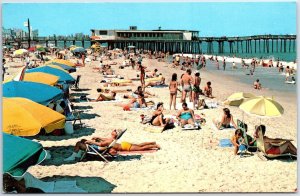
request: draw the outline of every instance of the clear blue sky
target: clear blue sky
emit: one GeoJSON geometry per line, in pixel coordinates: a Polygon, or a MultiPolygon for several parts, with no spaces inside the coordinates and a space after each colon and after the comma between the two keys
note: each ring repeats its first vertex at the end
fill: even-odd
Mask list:
{"type": "Polygon", "coordinates": [[[160,26],[164,29],[176,29],[199,30],[201,36],[227,36],[269,34],[296,34],[296,2],[230,2],[202,2],[186,3],[182,2],[172,3],[114,3],[75,3],[71,4],[65,3],[11,3],[2,5],[2,25],[6,28],[21,28],[26,30],[22,23],[29,18],[33,29],[39,29],[40,36],[55,35],[67,35],[81,32],[90,35],[90,29],[128,29],[130,25],[137,26],[141,30],[151,30],[156,29],[160,26]]]}

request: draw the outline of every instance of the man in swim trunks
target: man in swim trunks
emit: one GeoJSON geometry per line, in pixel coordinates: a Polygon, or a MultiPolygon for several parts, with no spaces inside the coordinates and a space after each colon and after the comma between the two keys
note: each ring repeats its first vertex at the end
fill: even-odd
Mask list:
{"type": "Polygon", "coordinates": [[[205,96],[210,98],[214,98],[212,95],[212,91],[211,82],[209,82],[211,81],[207,82],[207,86],[204,87],[204,94],[205,96]]]}
{"type": "Polygon", "coordinates": [[[198,100],[199,96],[201,93],[202,92],[200,88],[201,79],[200,76],[200,72],[197,71],[195,74],[194,83],[192,90],[193,106],[195,110],[195,105],[198,104],[198,100]]]}
{"type": "Polygon", "coordinates": [[[186,98],[188,92],[189,94],[190,102],[192,102],[192,89],[193,77],[191,75],[191,71],[189,68],[183,76],[182,75],[181,82],[182,87],[183,85],[182,94],[182,98],[181,102],[186,102],[186,98]]]}

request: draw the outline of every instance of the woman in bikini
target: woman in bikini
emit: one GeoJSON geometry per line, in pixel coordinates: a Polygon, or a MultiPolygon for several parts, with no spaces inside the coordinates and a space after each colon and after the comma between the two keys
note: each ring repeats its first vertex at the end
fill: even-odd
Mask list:
{"type": "Polygon", "coordinates": [[[173,101],[174,110],[176,110],[176,104],[177,92],[178,88],[177,75],[176,73],[173,73],[171,81],[169,85],[170,95],[170,111],[171,109],[172,103],[173,101]]]}
{"type": "Polygon", "coordinates": [[[181,126],[184,127],[184,125],[189,124],[190,124],[194,125],[195,121],[194,111],[193,110],[188,108],[186,103],[184,103],[186,102],[182,103],[182,107],[183,109],[178,112],[177,117],[180,121],[181,126]]]}
{"type": "Polygon", "coordinates": [[[223,111],[224,113],[222,117],[221,121],[217,121],[215,118],[213,121],[217,128],[217,129],[221,130],[219,129],[229,128],[231,127],[231,123],[237,130],[237,126],[233,119],[233,117],[228,108],[224,108],[223,111]]]}
{"type": "Polygon", "coordinates": [[[108,101],[115,100],[116,94],[116,92],[110,92],[110,94],[106,95],[105,95],[101,93],[99,95],[97,99],[95,100],[90,99],[89,101],[94,102],[104,101],[108,101]]]}
{"type": "Polygon", "coordinates": [[[160,102],[157,104],[157,108],[153,113],[152,118],[150,122],[151,124],[155,126],[159,126],[163,127],[167,125],[170,120],[169,118],[165,118],[163,117],[163,113],[164,109],[163,104],[164,103],[160,102]]]}
{"type": "Polygon", "coordinates": [[[266,154],[273,154],[277,155],[289,153],[293,155],[297,155],[297,149],[291,142],[292,140],[283,139],[277,138],[273,139],[266,136],[265,135],[266,128],[265,125],[260,125],[255,127],[256,129],[254,136],[256,138],[263,137],[264,146],[266,154]]]}

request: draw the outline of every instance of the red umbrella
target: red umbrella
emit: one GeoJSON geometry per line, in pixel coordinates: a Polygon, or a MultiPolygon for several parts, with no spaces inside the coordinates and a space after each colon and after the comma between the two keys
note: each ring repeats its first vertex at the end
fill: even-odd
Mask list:
{"type": "Polygon", "coordinates": [[[28,50],[28,51],[33,52],[37,49],[34,47],[30,47],[28,50]]]}

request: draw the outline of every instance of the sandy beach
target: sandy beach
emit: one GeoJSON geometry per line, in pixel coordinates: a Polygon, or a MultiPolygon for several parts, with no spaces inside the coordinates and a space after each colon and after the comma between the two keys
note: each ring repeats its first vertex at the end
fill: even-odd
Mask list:
{"type": "MultiPolygon", "coordinates": [[[[146,130],[147,126],[140,123],[140,114],[151,115],[152,110],[130,111],[125,111],[115,103],[87,102],[74,102],[75,108],[83,111],[82,118],[83,128],[74,130],[74,134],[61,136],[39,136],[37,140],[51,153],[51,159],[32,167],[27,171],[39,179],[55,176],[100,177],[116,186],[112,193],[134,193],[181,192],[294,192],[297,187],[297,161],[283,160],[276,159],[267,161],[263,160],[256,155],[243,157],[233,155],[233,148],[223,148],[218,145],[220,139],[229,139],[235,131],[221,130],[215,130],[212,124],[212,119],[221,117],[223,107],[228,107],[233,115],[235,121],[242,118],[248,125],[249,135],[253,135],[255,125],[265,124],[267,128],[266,135],[272,138],[279,138],[294,139],[293,143],[297,145],[297,95],[265,90],[257,91],[250,85],[239,82],[232,77],[216,74],[212,71],[201,70],[201,90],[208,80],[212,82],[213,94],[220,105],[214,109],[195,110],[195,113],[205,117],[207,123],[199,130],[182,131],[179,127],[159,133],[152,133],[146,130]],[[136,143],[156,141],[162,148],[155,152],[124,156],[119,156],[116,160],[106,163],[102,161],[64,162],[63,160],[71,155],[75,144],[79,140],[84,138],[89,139],[95,136],[107,137],[113,129],[122,129],[127,127],[127,131],[118,142],[126,141],[136,143]],[[234,92],[247,92],[268,97],[272,97],[284,107],[284,113],[281,117],[271,118],[259,118],[246,114],[237,107],[221,105],[223,101],[234,92]]],[[[77,75],[82,75],[79,86],[80,91],[71,91],[71,95],[77,99],[82,95],[92,98],[97,98],[98,94],[96,89],[102,86],[100,82],[105,77],[92,67],[99,67],[99,60],[86,63],[85,67],[77,68],[76,72],[71,74],[75,79],[77,75]]],[[[172,74],[176,72],[179,77],[184,71],[173,68],[166,62],[159,62],[155,59],[144,58],[142,64],[152,71],[156,68],[166,79],[166,84],[169,84],[172,74]]],[[[175,115],[177,111],[169,109],[169,87],[161,88],[145,88],[156,96],[145,100],[152,100],[156,103],[160,101],[164,102],[165,115],[175,115]]],[[[112,67],[116,74],[128,79],[136,77],[138,71],[128,67],[121,69],[117,68],[122,64],[124,57],[118,57],[117,59],[109,60],[105,59],[104,64],[116,62],[112,67]]],[[[18,72],[20,68],[12,68],[11,65],[20,65],[21,63],[7,62],[9,77],[18,72]]],[[[112,89],[130,89],[134,90],[140,85],[140,81],[133,81],[133,86],[115,87],[108,87],[112,89]]],[[[92,177],[90,183],[94,185],[92,177]]],[[[70,60],[75,62],[75,58],[70,60]]]]}

